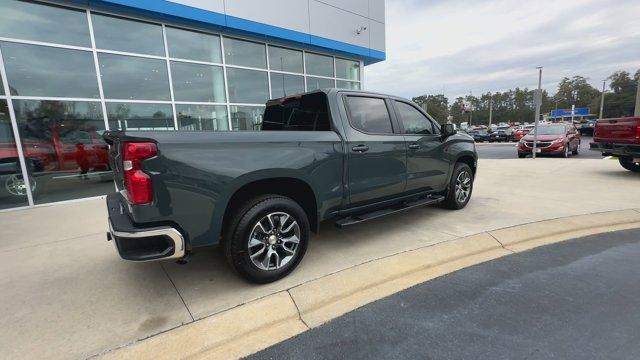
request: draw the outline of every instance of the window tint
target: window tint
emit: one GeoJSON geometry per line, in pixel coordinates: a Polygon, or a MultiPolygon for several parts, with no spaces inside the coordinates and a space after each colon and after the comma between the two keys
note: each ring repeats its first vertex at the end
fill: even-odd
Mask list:
{"type": "Polygon", "coordinates": [[[318,89],[330,88],[334,88],[335,84],[333,79],[329,79],[313,77],[307,77],[307,91],[310,91],[318,89]]]}
{"type": "Polygon", "coordinates": [[[266,51],[265,44],[246,41],[226,37],[222,40],[224,41],[225,55],[225,60],[227,64],[266,69],[266,51]]]}
{"type": "Polygon", "coordinates": [[[305,57],[306,59],[306,70],[307,74],[314,75],[332,77],[334,76],[334,68],[333,59],[331,56],[327,56],[316,54],[310,53],[306,53],[305,57]]]}
{"type": "Polygon", "coordinates": [[[267,72],[261,71],[232,68],[227,68],[227,73],[228,87],[230,102],[235,103],[242,103],[263,104],[268,100],[269,96],[267,72]]]}
{"type": "Polygon", "coordinates": [[[303,72],[303,57],[301,51],[294,50],[273,46],[269,46],[269,61],[270,69],[273,70],[301,73],[303,72]]]}
{"type": "Polygon", "coordinates": [[[225,102],[224,81],[222,67],[178,62],[172,61],[171,67],[174,95],[176,101],[213,102],[225,102]]]}
{"type": "Polygon", "coordinates": [[[301,76],[275,73],[271,73],[271,98],[278,98],[290,95],[302,93],[304,92],[304,78],[301,76]]]}
{"type": "Polygon", "coordinates": [[[323,93],[314,93],[302,96],[289,98],[283,100],[276,100],[269,103],[265,111],[262,126],[262,130],[280,130],[303,131],[326,131],[330,130],[330,125],[326,95],[323,93]]]}
{"type": "Polygon", "coordinates": [[[166,27],[166,32],[169,54],[170,57],[175,58],[185,59],[218,63],[222,63],[220,40],[219,36],[190,31],[168,27],[166,27]]]}
{"type": "Polygon", "coordinates": [[[170,100],[170,95],[168,77],[165,60],[154,59],[110,54],[99,54],[99,61],[104,93],[106,98],[115,99],[170,100]]]}
{"type": "Polygon", "coordinates": [[[264,106],[249,106],[231,105],[230,110],[232,125],[232,130],[260,130],[263,118],[263,115],[265,108],[264,106]]]}
{"type": "Polygon", "coordinates": [[[349,118],[352,126],[357,129],[366,133],[374,133],[378,134],[393,133],[390,117],[384,99],[364,97],[349,96],[347,99],[347,106],[349,114],[349,118]]]}
{"type": "Polygon", "coordinates": [[[92,21],[95,39],[97,48],[127,52],[164,56],[164,47],[162,33],[162,28],[160,25],[141,22],[103,15],[92,14],[92,21]]]}
{"type": "Polygon", "coordinates": [[[12,95],[21,96],[44,96],[67,97],[98,98],[99,94],[97,81],[92,53],[87,51],[62,49],[43,46],[4,42],[0,44],[2,51],[10,90],[12,95]]]}
{"type": "Polygon", "coordinates": [[[360,63],[356,61],[348,60],[344,59],[336,58],[336,77],[349,80],[360,80],[360,63]]]}
{"type": "Polygon", "coordinates": [[[23,1],[7,0],[0,0],[0,36],[4,37],[80,46],[91,47],[87,17],[86,12],[59,7],[23,1]]]}
{"type": "Polygon", "coordinates": [[[359,90],[360,88],[360,84],[359,82],[345,81],[341,80],[337,80],[336,85],[337,88],[355,90],[359,90]]]}
{"type": "Polygon", "coordinates": [[[174,130],[174,125],[172,108],[170,104],[123,103],[114,103],[108,102],[106,105],[110,130],[174,130]]]}
{"type": "Polygon", "coordinates": [[[176,110],[178,117],[179,130],[204,130],[213,131],[228,130],[227,107],[222,105],[176,105],[176,110]]]}
{"type": "Polygon", "coordinates": [[[414,107],[409,104],[403,102],[395,101],[396,108],[398,112],[399,119],[403,125],[405,133],[410,134],[433,134],[433,127],[431,121],[414,107]]]}

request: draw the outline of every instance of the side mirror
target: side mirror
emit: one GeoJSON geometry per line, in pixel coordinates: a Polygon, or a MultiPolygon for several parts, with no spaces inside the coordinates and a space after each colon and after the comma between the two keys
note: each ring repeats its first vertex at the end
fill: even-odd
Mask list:
{"type": "Polygon", "coordinates": [[[456,131],[453,124],[449,123],[446,123],[441,125],[441,131],[443,139],[455,134],[456,134],[456,131]]]}

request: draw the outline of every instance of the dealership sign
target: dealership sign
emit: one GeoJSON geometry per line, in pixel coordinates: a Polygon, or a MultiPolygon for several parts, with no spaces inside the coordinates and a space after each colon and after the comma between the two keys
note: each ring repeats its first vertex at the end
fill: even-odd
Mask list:
{"type": "Polygon", "coordinates": [[[572,109],[562,109],[552,110],[550,116],[551,117],[560,117],[581,116],[585,116],[589,115],[589,108],[587,107],[580,107],[582,108],[577,108],[573,109],[573,113],[572,114],[572,109]]]}

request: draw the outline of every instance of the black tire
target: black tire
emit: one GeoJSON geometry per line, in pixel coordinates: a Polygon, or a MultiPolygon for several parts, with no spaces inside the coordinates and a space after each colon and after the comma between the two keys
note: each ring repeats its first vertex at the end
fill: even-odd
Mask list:
{"type": "Polygon", "coordinates": [[[572,155],[579,155],[579,153],[580,143],[577,144],[579,145],[577,145],[575,150],[572,151],[572,155]]]}
{"type": "Polygon", "coordinates": [[[446,192],[445,199],[441,204],[442,207],[449,209],[456,210],[461,209],[465,207],[469,201],[472,195],[474,176],[473,172],[469,166],[465,163],[459,163],[456,163],[452,174],[448,188],[446,192]],[[456,194],[456,185],[458,178],[463,172],[467,173],[470,179],[470,182],[468,186],[468,194],[464,200],[460,201],[456,194]]]}
{"type": "Polygon", "coordinates": [[[518,153],[518,158],[526,158],[527,155],[524,153],[518,153]]]}
{"type": "MultiPolygon", "coordinates": [[[[280,195],[264,195],[252,199],[248,201],[234,212],[225,232],[223,244],[225,255],[232,268],[240,275],[251,282],[262,284],[273,282],[283,278],[295,269],[305,254],[308,243],[310,231],[309,221],[305,212],[300,205],[291,199],[280,195]],[[252,234],[254,227],[258,226],[258,222],[273,213],[284,213],[297,222],[299,230],[299,242],[295,248],[295,252],[287,263],[278,268],[266,269],[259,268],[250,257],[249,238],[252,234]]],[[[270,246],[265,238],[263,245],[268,253],[270,246]]],[[[271,266],[271,256],[267,261],[267,268],[271,266]]],[[[281,245],[271,245],[275,250],[275,246],[285,246],[281,245]]],[[[279,260],[282,255],[278,255],[279,260]]]]}
{"type": "Polygon", "coordinates": [[[640,164],[636,163],[634,163],[632,158],[630,157],[620,157],[619,160],[620,165],[627,170],[634,172],[640,172],[640,164]]]}

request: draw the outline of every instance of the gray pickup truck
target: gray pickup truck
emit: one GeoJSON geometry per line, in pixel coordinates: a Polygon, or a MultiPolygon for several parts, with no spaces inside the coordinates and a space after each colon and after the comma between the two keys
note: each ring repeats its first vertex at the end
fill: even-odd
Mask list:
{"type": "Polygon", "coordinates": [[[268,101],[259,131],[227,132],[108,131],[103,135],[110,147],[111,166],[114,170],[117,192],[107,197],[110,227],[107,239],[114,241],[121,257],[126,260],[139,261],[174,259],[184,262],[196,248],[220,244],[231,266],[241,275],[253,282],[266,283],[283,278],[298,265],[306,251],[311,232],[317,232],[321,221],[334,220],[337,226],[343,227],[415,207],[439,203],[445,208],[461,209],[470,201],[477,164],[477,156],[473,139],[467,135],[456,133],[451,124],[439,125],[416,105],[406,99],[367,92],[327,89],[268,101]]]}

